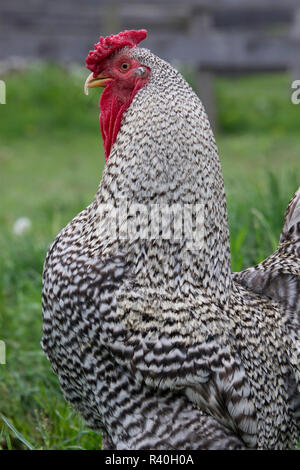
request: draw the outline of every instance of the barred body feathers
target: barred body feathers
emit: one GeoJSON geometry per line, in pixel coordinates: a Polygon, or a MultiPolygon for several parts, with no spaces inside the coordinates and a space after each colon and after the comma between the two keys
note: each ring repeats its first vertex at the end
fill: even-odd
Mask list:
{"type": "MultiPolygon", "coordinates": [[[[43,277],[43,307],[44,329],[42,345],[59,379],[65,398],[80,412],[90,427],[104,434],[106,448],[125,449],[239,449],[243,448],[276,449],[295,448],[299,432],[299,330],[293,300],[287,302],[254,288],[247,274],[231,274],[226,202],[222,175],[215,141],[204,109],[197,96],[177,71],[146,49],[126,46],[119,52],[151,72],[150,78],[136,93],[123,114],[120,128],[113,143],[94,201],[61,231],[47,254],[43,277]],[[150,211],[170,207],[196,207],[202,211],[201,239],[195,247],[187,236],[175,237],[183,222],[172,215],[164,228],[160,226],[156,237],[149,237],[148,226],[141,224],[131,237],[121,237],[122,230],[134,217],[133,207],[150,211]],[[121,221],[117,231],[111,230],[111,215],[121,207],[121,221]],[[124,209],[124,200],[131,204],[124,209]]],[[[269,266],[272,272],[279,265],[285,274],[295,276],[299,295],[299,259],[283,255],[290,241],[283,241],[269,266]]],[[[116,51],[113,60],[119,59],[116,51]]]]}

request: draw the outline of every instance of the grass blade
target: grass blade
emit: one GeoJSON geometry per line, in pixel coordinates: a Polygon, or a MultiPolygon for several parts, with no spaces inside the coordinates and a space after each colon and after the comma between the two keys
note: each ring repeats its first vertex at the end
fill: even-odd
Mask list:
{"type": "Polygon", "coordinates": [[[24,445],[30,450],[34,450],[34,447],[18,432],[13,425],[9,422],[5,416],[1,414],[0,416],[6,425],[24,445]]]}

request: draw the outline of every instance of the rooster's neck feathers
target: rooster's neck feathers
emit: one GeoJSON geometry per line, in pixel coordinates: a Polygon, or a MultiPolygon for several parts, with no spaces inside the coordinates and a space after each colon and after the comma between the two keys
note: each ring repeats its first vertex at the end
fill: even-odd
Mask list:
{"type": "MultiPolygon", "coordinates": [[[[188,281],[186,285],[193,286],[222,303],[227,300],[230,290],[230,254],[226,206],[223,182],[215,141],[204,109],[199,99],[180,74],[167,63],[151,54],[148,50],[135,48],[130,51],[131,55],[142,63],[151,68],[150,82],[136,94],[128,110],[124,113],[121,127],[111,152],[97,193],[95,209],[101,214],[97,208],[106,202],[120,208],[120,201],[128,200],[131,204],[141,204],[149,210],[155,205],[171,207],[182,206],[184,210],[188,207],[196,212],[202,226],[201,240],[189,251],[183,228],[183,236],[176,244],[173,239],[167,241],[137,238],[131,249],[131,254],[138,264],[140,276],[152,285],[167,284],[170,280],[170,287],[180,289],[179,278],[182,286],[188,281]],[[144,275],[152,260],[156,264],[155,279],[144,275]],[[160,259],[154,259],[154,250],[160,259]],[[148,256],[151,247],[151,259],[148,256]]],[[[101,242],[107,255],[115,252],[117,246],[121,250],[129,244],[112,239],[110,229],[107,233],[101,232],[101,242]]],[[[110,217],[112,214],[106,212],[102,217],[110,217]]],[[[95,230],[100,219],[96,219],[95,230]]]]}

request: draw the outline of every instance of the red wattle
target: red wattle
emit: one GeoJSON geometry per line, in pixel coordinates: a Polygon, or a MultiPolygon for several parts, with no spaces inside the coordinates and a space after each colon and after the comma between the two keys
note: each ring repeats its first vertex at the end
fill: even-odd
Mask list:
{"type": "Polygon", "coordinates": [[[116,91],[115,86],[113,82],[109,83],[103,90],[100,101],[100,125],[103,141],[105,152],[105,161],[107,161],[113,145],[117,137],[117,135],[120,129],[123,115],[130,105],[137,91],[144,86],[145,82],[144,80],[137,80],[136,84],[134,88],[125,99],[120,99],[119,95],[116,91]]]}

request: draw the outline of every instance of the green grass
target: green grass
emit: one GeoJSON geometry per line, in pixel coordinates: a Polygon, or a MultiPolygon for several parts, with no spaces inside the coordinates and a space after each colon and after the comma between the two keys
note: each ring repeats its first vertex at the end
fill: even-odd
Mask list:
{"type": "MultiPolygon", "coordinates": [[[[0,448],[68,449],[72,448],[101,449],[101,437],[88,430],[82,421],[65,402],[59,389],[58,383],[40,347],[41,331],[41,273],[46,251],[60,229],[91,201],[99,183],[104,162],[98,119],[98,91],[84,97],[82,88],[86,72],[81,69],[63,70],[53,66],[37,65],[21,75],[7,76],[7,104],[0,107],[0,337],[7,344],[7,365],[0,365],[0,435],[0,448]],[[18,217],[28,217],[32,224],[31,229],[22,236],[13,235],[13,226],[18,217]]],[[[267,77],[249,77],[241,79],[220,79],[217,83],[217,94],[219,102],[219,132],[217,139],[224,175],[228,204],[232,254],[232,270],[239,270],[262,260],[276,248],[282,225],[285,208],[299,184],[300,122],[300,106],[291,107],[287,93],[289,81],[283,74],[267,77]]]]}
{"type": "Polygon", "coordinates": [[[222,130],[231,133],[244,133],[253,132],[262,134],[269,133],[279,136],[285,134],[299,133],[300,119],[299,106],[294,105],[291,101],[291,80],[289,76],[285,74],[278,74],[274,76],[268,74],[257,76],[217,80],[217,95],[219,103],[218,110],[218,115],[222,130]]]}

